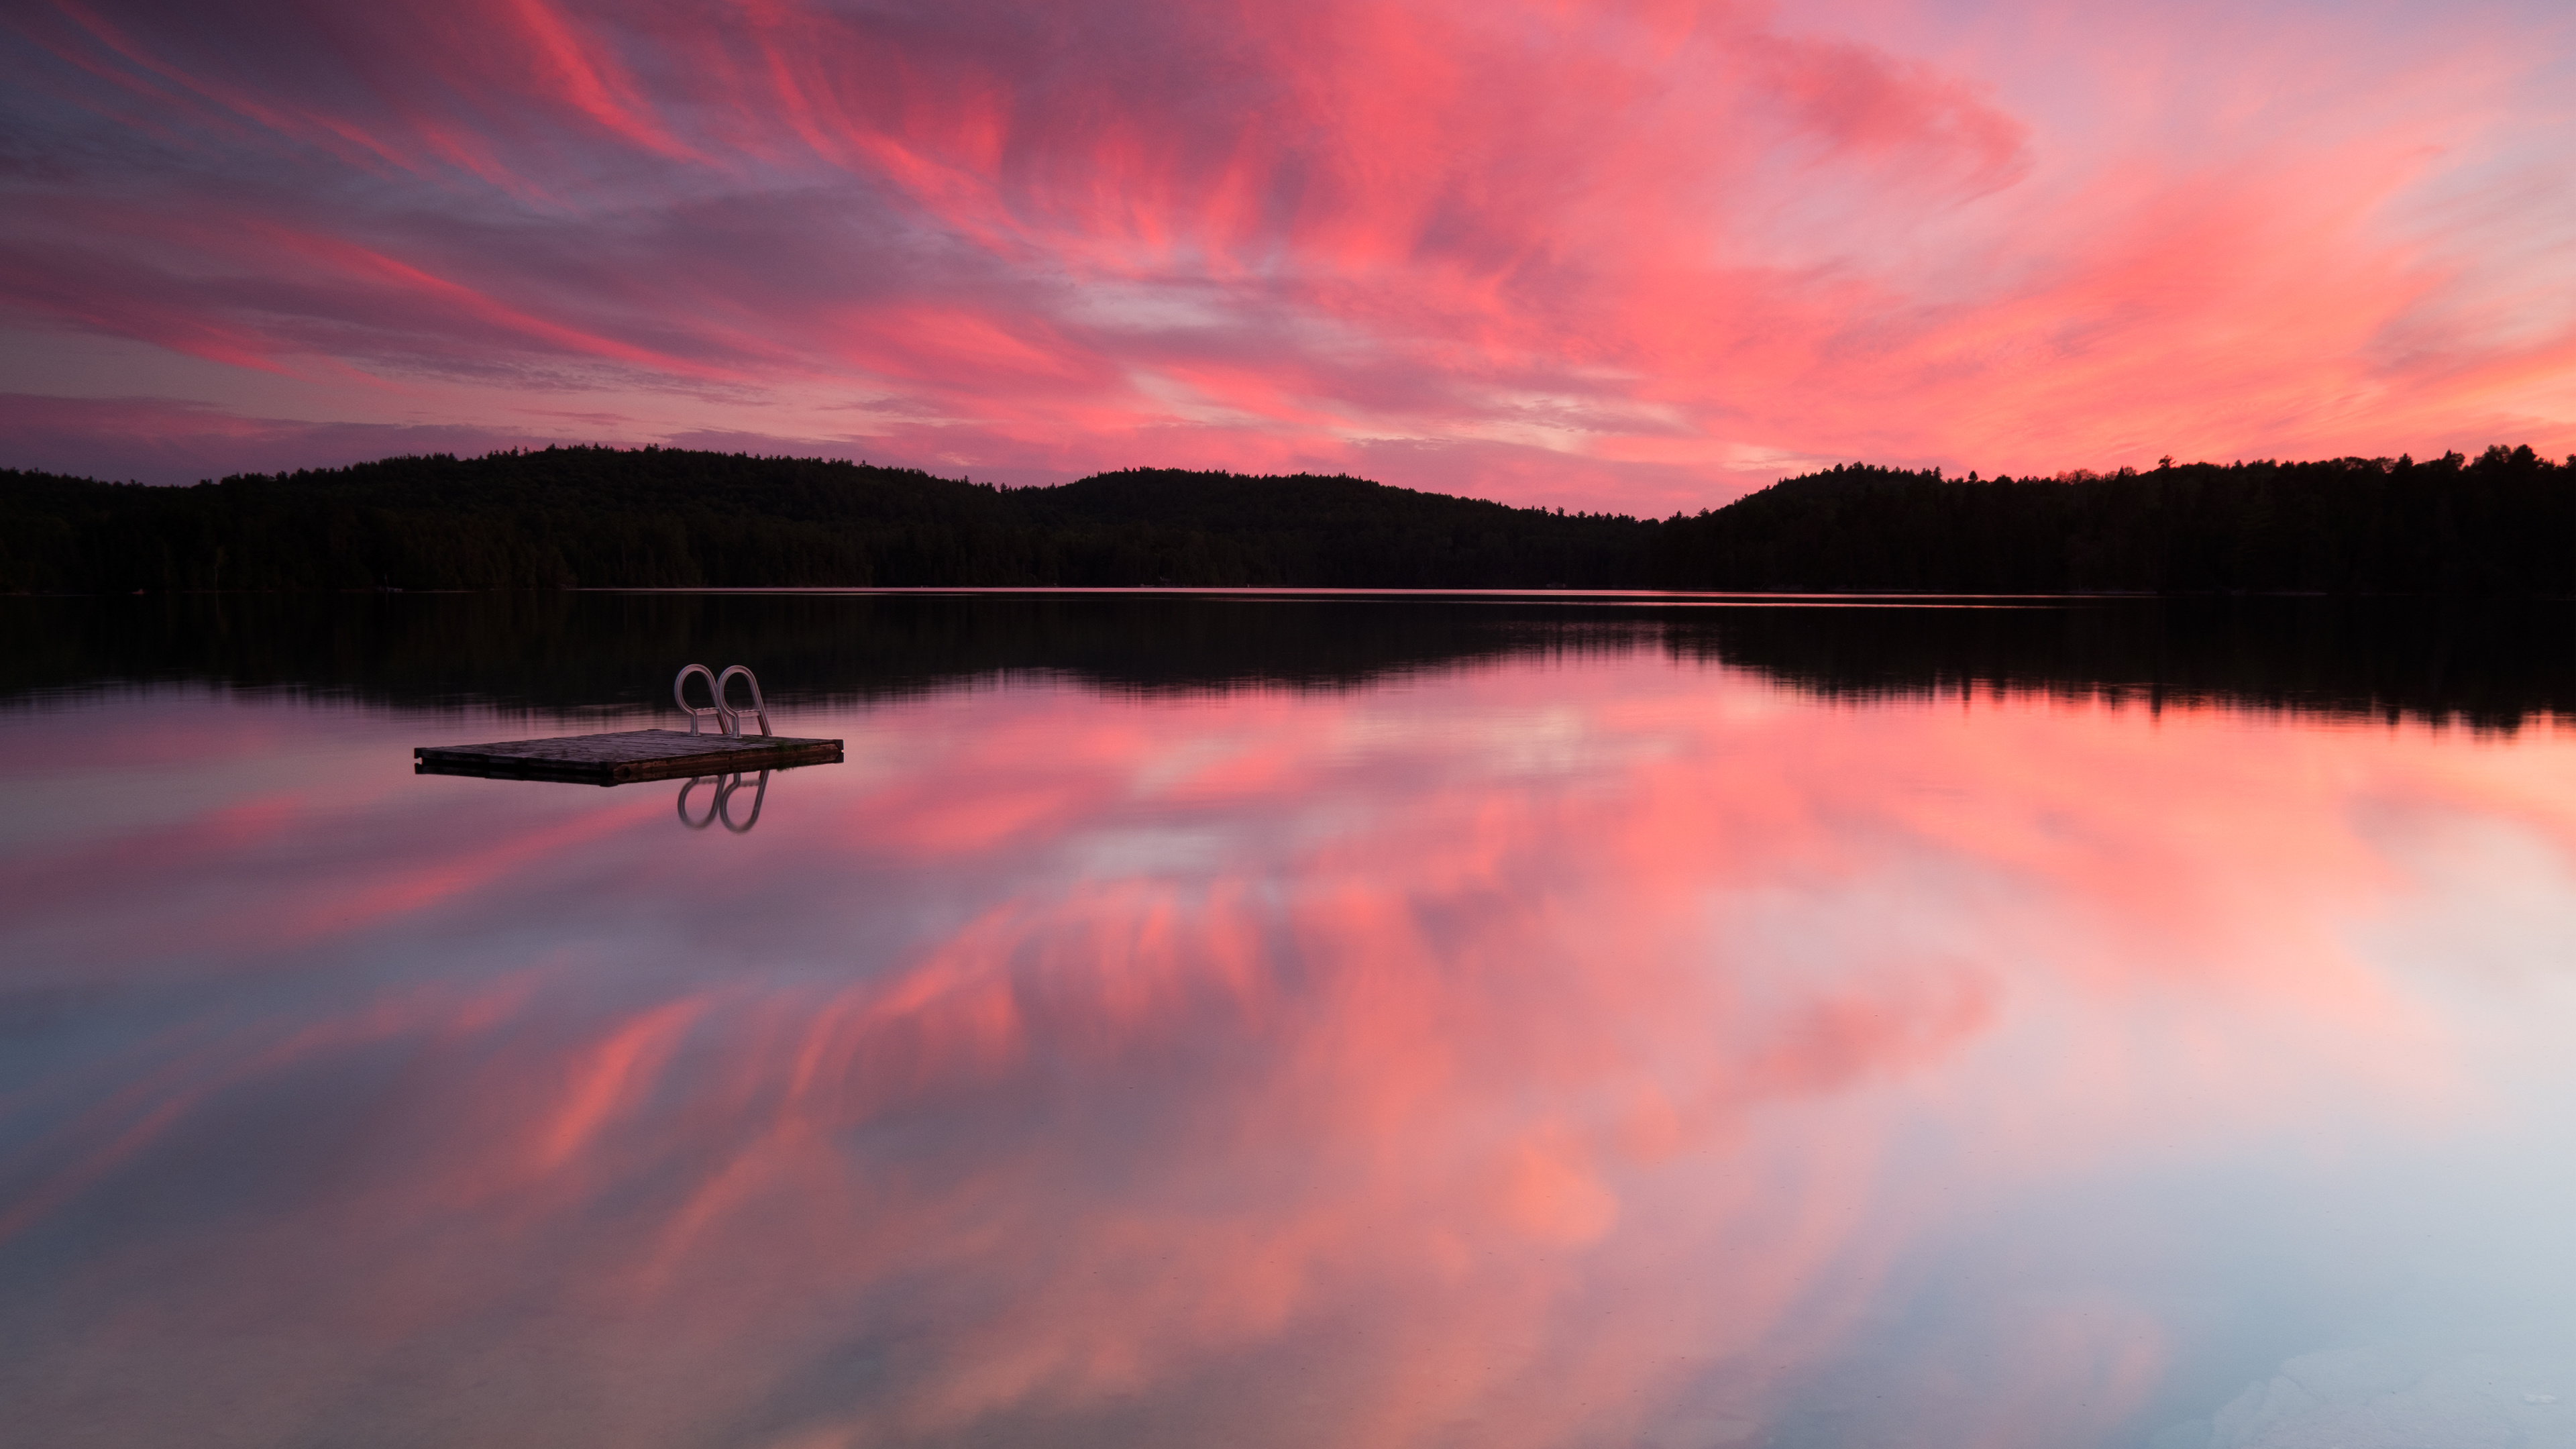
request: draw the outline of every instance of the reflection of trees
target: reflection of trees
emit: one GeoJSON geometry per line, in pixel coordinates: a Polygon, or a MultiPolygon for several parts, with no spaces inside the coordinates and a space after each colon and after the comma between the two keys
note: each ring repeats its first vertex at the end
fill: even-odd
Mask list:
{"type": "Polygon", "coordinates": [[[1850,600],[1828,607],[1631,599],[1580,603],[1558,598],[1080,594],[549,594],[0,599],[0,700],[60,689],[167,679],[335,693],[409,707],[501,704],[595,730],[598,711],[667,712],[666,681],[679,661],[720,657],[753,663],[787,706],[862,702],[1045,673],[1120,692],[1355,689],[1393,678],[1522,658],[1654,650],[1685,659],[1757,670],[1793,687],[1854,699],[1974,690],[2071,692],[2145,704],[2213,702],[2336,714],[2452,718],[2508,729],[2536,711],[2576,717],[2576,605],[2523,601],[2283,598],[2018,600],[1962,609],[1850,600]]]}
{"type": "Polygon", "coordinates": [[[2080,599],[2041,607],[1757,609],[1705,610],[1671,627],[1664,642],[1676,655],[1757,670],[1797,689],[1854,700],[1984,693],[2042,693],[2151,708],[2211,704],[2332,716],[2460,720],[2482,728],[2513,729],[2534,714],[2576,719],[2576,606],[2561,602],[2242,598],[2172,600],[2080,599]]]}

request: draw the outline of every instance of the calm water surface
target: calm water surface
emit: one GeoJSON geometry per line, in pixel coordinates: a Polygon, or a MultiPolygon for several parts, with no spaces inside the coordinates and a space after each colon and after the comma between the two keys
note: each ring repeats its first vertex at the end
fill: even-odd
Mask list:
{"type": "Polygon", "coordinates": [[[5,604],[13,654],[0,707],[0,1437],[25,1445],[2113,1446],[2576,1446],[2576,715],[2563,618],[2510,638],[2477,621],[2182,620],[2149,604],[2003,610],[1706,610],[1461,601],[597,599],[5,604]],[[672,722],[651,705],[687,659],[759,668],[781,733],[843,737],[848,759],[716,794],[414,776],[410,747],[672,722]]]}

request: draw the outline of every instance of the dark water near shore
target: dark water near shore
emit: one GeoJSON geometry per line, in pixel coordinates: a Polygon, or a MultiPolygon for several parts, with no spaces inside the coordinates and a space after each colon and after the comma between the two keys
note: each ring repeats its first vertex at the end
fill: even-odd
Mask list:
{"type": "Polygon", "coordinates": [[[0,604],[0,1338],[7,1442],[444,1445],[2277,1446],[2576,1444],[2576,610],[2310,600],[1850,601],[1192,596],[649,595],[3,600],[0,604]],[[687,660],[758,668],[780,733],[845,738],[848,761],[694,793],[413,776],[410,747],[670,722],[668,678],[687,660]]]}

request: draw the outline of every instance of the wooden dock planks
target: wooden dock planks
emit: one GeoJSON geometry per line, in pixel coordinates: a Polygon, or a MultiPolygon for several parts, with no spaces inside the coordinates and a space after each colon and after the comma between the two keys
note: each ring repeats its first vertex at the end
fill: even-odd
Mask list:
{"type": "Polygon", "coordinates": [[[449,747],[416,747],[415,773],[556,781],[607,785],[841,762],[843,741],[756,736],[734,739],[718,734],[690,734],[684,731],[653,729],[449,747]]]}

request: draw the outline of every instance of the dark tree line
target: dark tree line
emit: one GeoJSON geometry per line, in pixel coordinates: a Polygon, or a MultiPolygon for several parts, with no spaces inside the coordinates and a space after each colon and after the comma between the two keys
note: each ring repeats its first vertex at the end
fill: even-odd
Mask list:
{"type": "Polygon", "coordinates": [[[265,590],[478,590],[586,587],[1265,586],[1436,588],[1615,586],[1634,577],[1645,525],[1633,519],[1577,516],[1395,488],[1349,477],[1258,477],[1135,469],[1050,488],[1007,489],[884,466],[669,450],[583,447],[488,455],[407,457],[333,470],[237,476],[188,488],[149,488],[18,472],[0,473],[0,589],[18,592],[265,590]]]}
{"type": "Polygon", "coordinates": [[[1738,591],[2360,593],[2565,597],[2576,594],[2576,466],[2497,446],[2479,457],[2179,466],[1991,481],[1852,464],[1784,481],[1723,508],[1659,521],[1522,508],[1335,477],[1124,470],[1049,488],[1004,488],[862,463],[584,447],[460,458],[438,455],[161,489],[0,470],[0,591],[65,593],[614,587],[1263,586],[1379,588],[1648,588],[1738,591]]]}
{"type": "Polygon", "coordinates": [[[2576,592],[2576,458],[2554,464],[2525,448],[2491,448],[2473,463],[2455,452],[2432,462],[2355,458],[2305,463],[2197,464],[2043,479],[1946,480],[1940,474],[1851,465],[1790,479],[1720,509],[1668,522],[1651,542],[1649,572],[1662,587],[1681,589],[2045,593],[2100,591],[2380,593],[2562,597],[2576,592]]]}

